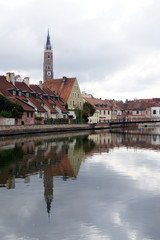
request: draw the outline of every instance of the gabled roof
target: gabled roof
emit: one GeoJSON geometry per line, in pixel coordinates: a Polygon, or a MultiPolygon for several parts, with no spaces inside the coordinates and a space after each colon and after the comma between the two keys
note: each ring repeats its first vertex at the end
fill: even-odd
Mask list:
{"type": "Polygon", "coordinates": [[[84,100],[88,102],[92,105],[93,105],[95,109],[100,110],[110,110],[110,106],[112,106],[107,102],[106,101],[106,100],[99,99],[95,98],[84,98],[84,100]]]}
{"type": "Polygon", "coordinates": [[[44,84],[43,82],[43,87],[48,87],[53,91],[61,97],[66,104],[67,102],[71,92],[76,79],[77,78],[69,78],[63,77],[65,78],[57,79],[53,79],[47,80],[44,84]]]}
{"type": "MultiPolygon", "coordinates": [[[[51,111],[53,113],[58,113],[54,107],[55,103],[55,102],[50,99],[46,100],[48,99],[43,98],[43,101],[51,111]]],[[[34,90],[36,92],[45,95],[43,94],[47,94],[50,95],[47,93],[37,85],[33,84],[30,85],[30,86],[32,90],[34,90]]],[[[51,92],[53,96],[53,92],[51,90],[51,92]]]]}
{"type": "Polygon", "coordinates": [[[148,108],[155,107],[160,107],[160,104],[157,103],[152,100],[152,101],[137,100],[135,101],[130,101],[126,103],[118,103],[117,105],[123,110],[139,111],[140,109],[140,111],[145,110],[148,108]]]}
{"type": "Polygon", "coordinates": [[[19,98],[19,97],[15,97],[17,98],[11,99],[11,98],[9,99],[15,102],[17,102],[23,107],[24,111],[35,112],[35,111],[34,107],[33,107],[26,102],[19,98]]]}
{"type": "Polygon", "coordinates": [[[15,85],[18,89],[22,90],[22,91],[33,92],[31,88],[24,82],[15,81],[15,85]]]}
{"type": "Polygon", "coordinates": [[[7,81],[5,76],[0,76],[0,92],[7,97],[12,96],[14,96],[7,90],[10,89],[16,89],[14,85],[11,83],[7,81]]]}
{"type": "Polygon", "coordinates": [[[62,113],[68,113],[68,112],[65,108],[62,102],[60,102],[56,100],[55,102],[57,106],[61,109],[62,113]]]}
{"type": "Polygon", "coordinates": [[[43,91],[47,94],[51,96],[54,96],[56,94],[48,87],[43,86],[43,91]]]}
{"type": "MultiPolygon", "coordinates": [[[[38,112],[46,112],[46,111],[42,105],[40,105],[44,102],[39,98],[39,101],[31,95],[29,96],[31,97],[27,98],[35,107],[36,107],[38,112]]],[[[28,86],[25,82],[20,82],[16,81],[15,84],[17,88],[23,91],[26,91],[31,93],[32,92],[34,91],[29,87],[28,86]]],[[[23,97],[19,97],[19,98],[24,100],[24,97],[22,96],[23,97]]],[[[25,99],[26,101],[26,97],[25,99]]]]}
{"type": "Polygon", "coordinates": [[[46,94],[45,93],[38,85],[34,84],[30,84],[30,88],[35,92],[42,94],[46,94]]]}
{"type": "Polygon", "coordinates": [[[48,100],[44,98],[43,101],[46,106],[50,109],[51,113],[58,113],[54,107],[54,102],[52,102],[52,103],[48,101],[48,100]]]}

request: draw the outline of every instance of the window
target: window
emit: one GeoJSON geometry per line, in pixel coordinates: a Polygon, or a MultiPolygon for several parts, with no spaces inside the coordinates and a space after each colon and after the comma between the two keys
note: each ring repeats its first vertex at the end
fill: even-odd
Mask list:
{"type": "Polygon", "coordinates": [[[79,102],[77,102],[77,106],[79,107],[79,102]]]}
{"type": "Polygon", "coordinates": [[[29,97],[29,93],[27,91],[26,95],[27,99],[29,97]]]}
{"type": "Polygon", "coordinates": [[[33,118],[33,112],[31,112],[31,118],[33,118]]]}
{"type": "Polygon", "coordinates": [[[153,114],[156,114],[156,110],[153,110],[153,114]]]}
{"type": "Polygon", "coordinates": [[[70,104],[72,107],[72,101],[71,99],[70,104]]]}
{"type": "Polygon", "coordinates": [[[20,96],[22,96],[22,92],[20,90],[18,94],[20,96]]]}
{"type": "Polygon", "coordinates": [[[29,119],[29,112],[27,112],[27,116],[29,119]]]}
{"type": "Polygon", "coordinates": [[[108,111],[108,115],[110,115],[110,111],[108,111]]]}
{"type": "Polygon", "coordinates": [[[17,91],[13,90],[13,95],[16,96],[16,92],[17,91]]]}
{"type": "Polygon", "coordinates": [[[101,116],[101,110],[99,111],[100,113],[101,116]]]}
{"type": "Polygon", "coordinates": [[[74,102],[73,100],[73,104],[74,106],[74,102]]]}
{"type": "Polygon", "coordinates": [[[76,97],[76,92],[75,94],[75,99],[76,97]]]}
{"type": "Polygon", "coordinates": [[[80,97],[79,93],[78,95],[78,99],[80,97]]]}
{"type": "Polygon", "coordinates": [[[74,92],[73,94],[73,99],[74,97],[74,92]]]}
{"type": "Polygon", "coordinates": [[[137,111],[137,114],[139,114],[139,111],[137,111]]]}
{"type": "Polygon", "coordinates": [[[48,60],[50,57],[50,55],[48,55],[48,60]]]}
{"type": "Polygon", "coordinates": [[[50,66],[48,66],[48,70],[50,70],[50,66]]]}
{"type": "Polygon", "coordinates": [[[81,103],[80,101],[80,105],[81,107],[81,103]]]}
{"type": "Polygon", "coordinates": [[[104,116],[106,113],[104,109],[104,111],[104,116]]]}

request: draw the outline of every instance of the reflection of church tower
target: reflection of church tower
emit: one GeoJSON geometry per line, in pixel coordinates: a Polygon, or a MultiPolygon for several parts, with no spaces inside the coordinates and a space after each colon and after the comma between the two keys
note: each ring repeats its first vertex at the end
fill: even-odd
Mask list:
{"type": "Polygon", "coordinates": [[[51,44],[50,39],[49,30],[48,33],[45,47],[44,52],[44,56],[43,71],[43,82],[45,82],[49,79],[53,79],[53,53],[51,44]]]}
{"type": "Polygon", "coordinates": [[[48,214],[50,214],[51,208],[51,204],[53,200],[53,176],[48,175],[48,174],[46,175],[45,171],[44,173],[44,195],[47,206],[47,210],[48,214]]]}

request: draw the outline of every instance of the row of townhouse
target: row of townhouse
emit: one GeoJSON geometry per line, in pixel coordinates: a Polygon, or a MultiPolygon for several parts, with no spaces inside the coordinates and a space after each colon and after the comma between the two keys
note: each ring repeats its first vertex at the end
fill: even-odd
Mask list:
{"type": "Polygon", "coordinates": [[[91,97],[87,98],[84,96],[83,98],[85,102],[89,102],[95,109],[95,112],[93,116],[89,117],[89,123],[95,123],[106,122],[117,119],[118,118],[117,116],[122,114],[120,110],[114,101],[108,100],[106,99],[104,100],[91,97]]]}
{"type": "Polygon", "coordinates": [[[23,119],[16,119],[16,124],[20,125],[21,124],[29,125],[31,124],[35,124],[36,122],[36,117],[40,117],[43,119],[42,122],[43,123],[49,118],[58,119],[58,118],[62,119],[63,118],[68,119],[68,112],[65,108],[65,104],[60,96],[56,94],[50,89],[46,86],[47,87],[40,85],[32,85],[34,84],[29,85],[29,79],[27,78],[23,80],[16,79],[14,73],[7,73],[7,76],[0,76],[0,93],[14,102],[17,102],[23,106],[24,112],[22,118],[23,119]]]}
{"type": "Polygon", "coordinates": [[[96,123],[112,121],[118,120],[123,121],[130,121],[146,119],[156,120],[160,120],[160,98],[146,99],[141,99],[132,101],[128,101],[125,103],[119,103],[115,101],[111,100],[105,100],[94,98],[93,96],[89,96],[89,94],[86,98],[86,94],[82,96],[85,102],[89,102],[95,109],[96,110],[93,116],[89,117],[89,123],[96,123]]]}
{"type": "Polygon", "coordinates": [[[117,104],[118,106],[121,110],[122,114],[121,114],[120,118],[123,118],[126,122],[127,120],[129,121],[145,119],[158,120],[160,119],[160,99],[156,99],[152,98],[154,99],[142,99],[131,101],[129,101],[125,103],[119,103],[117,104]]]}

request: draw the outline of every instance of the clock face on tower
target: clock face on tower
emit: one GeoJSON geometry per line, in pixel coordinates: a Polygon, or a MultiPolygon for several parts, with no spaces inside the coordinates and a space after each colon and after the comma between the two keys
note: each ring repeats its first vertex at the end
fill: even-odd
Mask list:
{"type": "Polygon", "coordinates": [[[49,70],[47,73],[47,76],[51,76],[51,72],[49,70]]]}

